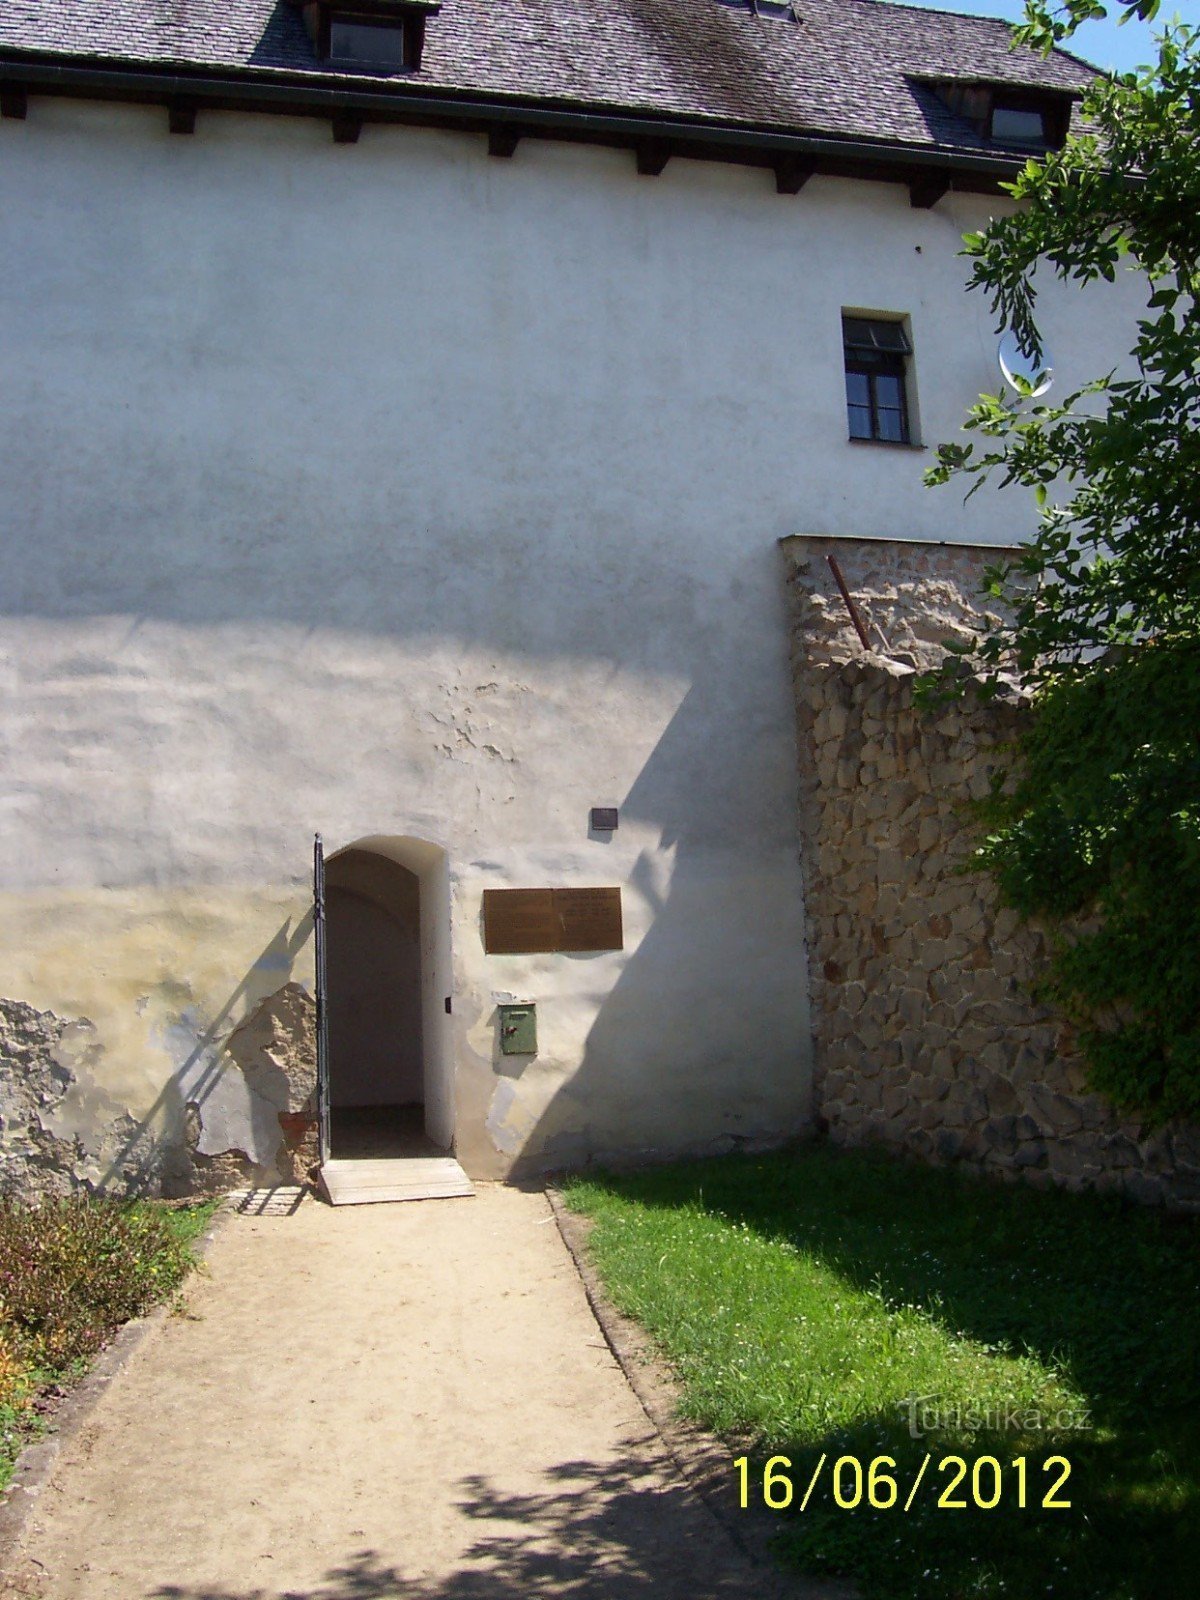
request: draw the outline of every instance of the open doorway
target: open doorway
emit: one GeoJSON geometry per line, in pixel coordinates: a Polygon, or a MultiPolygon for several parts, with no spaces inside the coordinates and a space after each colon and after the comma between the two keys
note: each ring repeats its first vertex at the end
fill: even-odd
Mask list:
{"type": "Polygon", "coordinates": [[[442,934],[443,913],[448,913],[443,852],[421,840],[365,839],[329,857],[325,870],[326,1006],[328,1032],[329,1154],[337,1163],[442,1155],[453,1141],[444,996],[449,933],[442,934]]]}

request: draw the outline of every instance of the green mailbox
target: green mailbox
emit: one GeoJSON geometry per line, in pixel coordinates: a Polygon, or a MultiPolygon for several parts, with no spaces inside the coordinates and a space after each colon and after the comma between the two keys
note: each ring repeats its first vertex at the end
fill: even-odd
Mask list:
{"type": "Polygon", "coordinates": [[[531,1003],[507,1003],[499,1005],[500,1039],[501,1053],[508,1055],[532,1055],[537,1053],[537,1035],[536,1006],[531,1003]]]}

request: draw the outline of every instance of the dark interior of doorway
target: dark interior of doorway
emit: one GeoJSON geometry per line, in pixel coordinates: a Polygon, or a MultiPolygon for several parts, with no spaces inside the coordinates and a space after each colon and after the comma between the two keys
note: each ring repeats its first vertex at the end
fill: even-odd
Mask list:
{"type": "Polygon", "coordinates": [[[366,849],[350,849],[330,859],[326,866],[327,986],[331,1110],[330,1155],[336,1160],[385,1158],[441,1153],[425,1134],[421,995],[420,896],[417,875],[387,858],[366,849]]]}

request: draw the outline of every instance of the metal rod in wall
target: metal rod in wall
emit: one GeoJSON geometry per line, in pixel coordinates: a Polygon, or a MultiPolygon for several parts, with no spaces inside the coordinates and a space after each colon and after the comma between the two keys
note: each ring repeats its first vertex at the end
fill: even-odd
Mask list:
{"type": "Polygon", "coordinates": [[[826,559],[834,577],[864,651],[870,651],[871,647],[868,634],[859,611],[845,581],[838,562],[832,554],[827,554],[826,559]]]}

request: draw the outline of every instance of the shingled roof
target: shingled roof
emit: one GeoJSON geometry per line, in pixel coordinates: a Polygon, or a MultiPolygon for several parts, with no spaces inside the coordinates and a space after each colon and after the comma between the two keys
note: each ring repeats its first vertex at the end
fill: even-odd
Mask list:
{"type": "Polygon", "coordinates": [[[36,85],[36,65],[144,73],[156,69],[243,85],[308,85],[397,102],[438,95],[455,101],[652,119],[695,130],[738,129],[880,145],[953,158],[987,155],[1011,164],[971,123],[948,109],[929,82],[957,78],[1079,93],[1095,72],[1065,51],[1044,59],[1029,51],[1012,52],[1007,23],[876,0],[795,0],[795,16],[762,14],[719,0],[446,0],[428,20],[420,72],[384,78],[336,70],[319,60],[293,0],[6,0],[0,14],[0,79],[36,85]]]}

